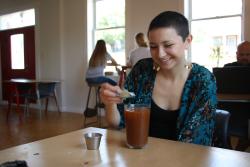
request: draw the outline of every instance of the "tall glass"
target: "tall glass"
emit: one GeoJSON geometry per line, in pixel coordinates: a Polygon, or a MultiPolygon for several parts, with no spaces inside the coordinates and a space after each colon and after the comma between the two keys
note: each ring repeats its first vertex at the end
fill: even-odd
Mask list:
{"type": "Polygon", "coordinates": [[[147,144],[148,140],[149,127],[150,117],[150,105],[144,104],[130,104],[124,106],[125,118],[126,129],[127,145],[130,148],[142,148],[147,144]]]}

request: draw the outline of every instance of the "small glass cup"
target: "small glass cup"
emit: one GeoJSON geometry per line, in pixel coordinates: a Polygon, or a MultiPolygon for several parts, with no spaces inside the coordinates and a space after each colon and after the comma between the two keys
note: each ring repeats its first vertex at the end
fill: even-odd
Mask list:
{"type": "Polygon", "coordinates": [[[149,127],[150,117],[150,105],[146,104],[129,104],[124,106],[125,119],[126,129],[127,146],[130,148],[133,148],[138,149],[142,148],[147,144],[148,140],[149,127]]]}

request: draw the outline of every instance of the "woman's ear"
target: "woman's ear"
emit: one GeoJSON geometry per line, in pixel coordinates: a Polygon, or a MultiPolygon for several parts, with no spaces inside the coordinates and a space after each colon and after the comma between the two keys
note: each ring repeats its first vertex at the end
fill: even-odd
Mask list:
{"type": "Polygon", "coordinates": [[[189,34],[186,39],[185,42],[185,49],[189,49],[187,48],[189,47],[191,43],[193,38],[191,34],[189,34]]]}

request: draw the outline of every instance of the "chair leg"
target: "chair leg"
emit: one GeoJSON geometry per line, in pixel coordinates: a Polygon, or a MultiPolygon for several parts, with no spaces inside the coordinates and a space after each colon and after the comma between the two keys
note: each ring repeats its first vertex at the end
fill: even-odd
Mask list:
{"type": "Polygon", "coordinates": [[[9,120],[9,116],[11,111],[12,99],[13,98],[9,97],[8,104],[8,108],[6,118],[7,122],[9,120]]]}
{"type": "Polygon", "coordinates": [[[86,106],[84,111],[83,111],[84,118],[84,125],[83,125],[85,129],[86,125],[86,118],[85,114],[87,113],[84,113],[85,112],[87,112],[89,101],[90,96],[92,87],[90,85],[89,90],[87,100],[86,106]]]}
{"type": "Polygon", "coordinates": [[[45,111],[46,116],[48,112],[48,106],[49,98],[46,98],[45,111]]]}
{"type": "Polygon", "coordinates": [[[27,116],[30,116],[29,106],[30,104],[28,100],[27,107],[27,116]]]}
{"type": "Polygon", "coordinates": [[[96,103],[97,115],[98,127],[101,127],[101,111],[100,104],[99,91],[99,87],[95,87],[96,95],[96,103]]]}
{"type": "Polygon", "coordinates": [[[84,115],[84,121],[83,128],[86,128],[86,117],[84,115]]]}
{"type": "Polygon", "coordinates": [[[17,89],[17,87],[15,93],[16,91],[16,110],[19,116],[19,121],[22,122],[22,112],[20,108],[20,100],[19,93],[17,89]]]}
{"type": "Polygon", "coordinates": [[[98,127],[102,128],[101,127],[101,108],[98,107],[97,109],[98,123],[98,127]]]}
{"type": "Polygon", "coordinates": [[[28,117],[28,100],[29,99],[25,98],[24,103],[24,117],[28,117]]]}
{"type": "Polygon", "coordinates": [[[57,108],[58,112],[60,113],[61,112],[59,107],[57,99],[56,92],[54,90],[53,95],[57,108]]]}
{"type": "Polygon", "coordinates": [[[39,109],[40,115],[40,120],[42,117],[42,111],[41,107],[42,109],[41,100],[40,99],[36,99],[38,100],[39,109]]]}

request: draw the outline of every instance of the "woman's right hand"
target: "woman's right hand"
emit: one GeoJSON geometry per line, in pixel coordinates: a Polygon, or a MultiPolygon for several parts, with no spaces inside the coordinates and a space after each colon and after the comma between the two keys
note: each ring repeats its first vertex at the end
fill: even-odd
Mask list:
{"type": "Polygon", "coordinates": [[[101,86],[100,90],[99,90],[101,102],[104,103],[105,107],[106,115],[107,124],[108,122],[109,126],[117,128],[118,127],[119,127],[120,120],[121,118],[119,113],[117,109],[117,105],[115,104],[122,103],[122,102],[123,99],[119,96],[122,91],[120,87],[118,86],[112,86],[112,85],[107,83],[103,83],[101,86]]]}
{"type": "Polygon", "coordinates": [[[108,83],[103,83],[101,86],[100,91],[99,89],[100,94],[101,102],[105,104],[105,105],[109,105],[122,103],[122,99],[123,100],[119,95],[122,91],[120,87],[118,86],[113,86],[108,83]]]}

